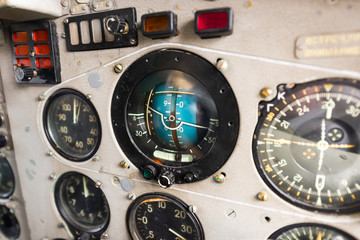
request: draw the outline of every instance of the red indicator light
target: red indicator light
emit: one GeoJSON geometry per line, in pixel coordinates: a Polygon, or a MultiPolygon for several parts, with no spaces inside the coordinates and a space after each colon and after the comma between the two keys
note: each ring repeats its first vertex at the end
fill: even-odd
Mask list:
{"type": "Polygon", "coordinates": [[[16,42],[27,42],[27,32],[14,32],[13,35],[13,41],[16,42]]]}
{"type": "Polygon", "coordinates": [[[207,38],[218,37],[232,34],[233,30],[233,12],[231,8],[218,8],[216,9],[210,9],[197,11],[195,14],[195,33],[199,35],[202,38],[207,38]]]}
{"type": "Polygon", "coordinates": [[[36,59],[37,67],[38,69],[45,68],[50,68],[52,67],[51,63],[51,59],[49,58],[38,58],[36,59]]]}
{"type": "Polygon", "coordinates": [[[17,65],[20,66],[26,66],[31,67],[30,59],[28,58],[18,58],[17,61],[17,65]]]}
{"type": "Polygon", "coordinates": [[[48,31],[46,30],[37,30],[33,32],[33,37],[34,41],[38,42],[41,41],[48,41],[49,37],[48,35],[48,31]]]}
{"type": "Polygon", "coordinates": [[[198,18],[197,19],[197,28],[200,30],[219,29],[222,29],[227,27],[228,25],[228,13],[226,12],[211,12],[207,13],[199,14],[198,18]]]}
{"type": "Polygon", "coordinates": [[[15,48],[15,54],[18,56],[28,56],[29,54],[29,49],[28,45],[16,45],[15,48]]]}
{"type": "Polygon", "coordinates": [[[50,53],[50,49],[48,44],[36,44],[35,47],[35,54],[38,55],[49,55],[50,53]]]}

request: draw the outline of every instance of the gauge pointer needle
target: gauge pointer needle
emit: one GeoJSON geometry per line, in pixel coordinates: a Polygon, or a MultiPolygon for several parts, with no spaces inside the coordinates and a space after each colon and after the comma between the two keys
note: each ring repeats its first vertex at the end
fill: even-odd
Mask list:
{"type": "Polygon", "coordinates": [[[76,124],[76,101],[74,97],[73,102],[73,124],[76,124]]]}
{"type": "Polygon", "coordinates": [[[323,236],[321,232],[319,232],[319,234],[317,236],[316,240],[322,240],[322,236],[323,236]]]}
{"type": "Polygon", "coordinates": [[[168,230],[175,235],[183,240],[185,240],[187,239],[183,237],[172,229],[170,227],[168,230]]]}
{"type": "Polygon", "coordinates": [[[84,192],[84,196],[86,199],[89,195],[89,190],[88,190],[85,177],[83,177],[83,184],[84,192]]]}

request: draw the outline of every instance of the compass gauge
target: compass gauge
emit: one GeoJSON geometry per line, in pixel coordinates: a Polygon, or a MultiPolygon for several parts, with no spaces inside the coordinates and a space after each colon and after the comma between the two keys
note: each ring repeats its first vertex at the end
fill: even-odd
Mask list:
{"type": "Polygon", "coordinates": [[[301,207],[313,210],[343,212],[351,212],[360,208],[360,123],[358,119],[360,114],[360,83],[352,79],[324,79],[293,86],[289,85],[279,85],[277,97],[270,102],[260,102],[260,115],[253,139],[253,149],[256,165],[263,178],[270,187],[283,198],[301,207]]]}

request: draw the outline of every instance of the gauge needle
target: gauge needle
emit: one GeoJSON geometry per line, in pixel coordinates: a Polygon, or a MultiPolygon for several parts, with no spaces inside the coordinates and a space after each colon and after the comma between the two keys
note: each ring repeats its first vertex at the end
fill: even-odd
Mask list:
{"type": "Polygon", "coordinates": [[[73,102],[73,124],[76,124],[76,100],[74,97],[73,102]]]}
{"type": "Polygon", "coordinates": [[[170,227],[168,230],[175,235],[183,240],[185,240],[187,239],[183,237],[172,229],[170,227]]]}
{"type": "Polygon", "coordinates": [[[83,184],[84,192],[84,196],[86,199],[89,195],[89,190],[88,190],[85,177],[83,177],[83,184]]]}
{"type": "Polygon", "coordinates": [[[161,113],[152,108],[147,105],[149,109],[156,113],[157,114],[161,116],[161,119],[162,123],[166,129],[172,130],[176,130],[180,128],[181,127],[183,126],[181,125],[186,125],[198,128],[208,129],[208,131],[213,132],[213,130],[207,127],[195,124],[185,122],[181,121],[179,125],[173,128],[170,127],[165,124],[164,119],[164,115],[161,113]]]}
{"type": "Polygon", "coordinates": [[[319,234],[317,236],[316,240],[322,240],[322,236],[323,236],[321,232],[319,232],[319,234]]]}
{"type": "MultiPolygon", "coordinates": [[[[281,138],[282,139],[264,138],[265,141],[276,142],[276,143],[285,144],[295,144],[305,146],[313,147],[317,147],[318,145],[317,143],[305,142],[293,141],[281,138]]],[[[336,148],[340,149],[349,148],[354,148],[355,146],[356,145],[346,144],[330,144],[329,143],[328,148],[336,148]]]]}
{"type": "Polygon", "coordinates": [[[78,123],[80,110],[81,108],[81,101],[78,105],[78,108],[76,116],[76,120],[75,124],[78,123]]]}
{"type": "Polygon", "coordinates": [[[325,129],[326,131],[325,119],[322,119],[321,126],[321,139],[317,144],[318,151],[319,149],[320,151],[318,165],[318,171],[320,171],[322,167],[323,164],[324,152],[325,151],[327,150],[329,145],[327,141],[325,141],[325,129]]]}

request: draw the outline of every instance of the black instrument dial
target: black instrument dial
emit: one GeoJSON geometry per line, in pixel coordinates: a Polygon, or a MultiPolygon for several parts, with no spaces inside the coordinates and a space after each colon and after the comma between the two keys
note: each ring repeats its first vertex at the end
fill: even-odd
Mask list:
{"type": "Polygon", "coordinates": [[[266,182],[273,189],[282,197],[291,202],[305,208],[323,211],[351,212],[360,208],[360,140],[359,135],[360,123],[359,119],[360,111],[360,83],[354,80],[346,79],[325,79],[297,85],[279,85],[277,96],[273,101],[260,103],[260,115],[253,139],[253,150],[256,164],[259,171],[266,182]]]}
{"type": "Polygon", "coordinates": [[[312,223],[302,223],[300,224],[296,224],[285,227],[277,231],[271,235],[268,239],[275,240],[307,240],[311,239],[316,240],[355,240],[355,238],[344,232],[338,229],[328,226],[320,224],[312,223]]]}
{"type": "Polygon", "coordinates": [[[20,235],[20,226],[16,217],[12,211],[8,208],[5,206],[1,206],[0,204],[0,230],[4,236],[10,239],[17,239],[20,235]]]}
{"type": "Polygon", "coordinates": [[[55,185],[55,199],[57,207],[61,215],[75,234],[79,235],[84,232],[91,234],[96,237],[106,229],[110,219],[110,212],[107,200],[101,189],[97,186],[95,182],[85,175],[75,172],[69,172],[60,176],[55,185]]]}
{"type": "Polygon", "coordinates": [[[0,156],[0,198],[6,198],[10,197],[13,193],[14,192],[15,182],[13,172],[10,165],[5,157],[0,156]]]}
{"type": "Polygon", "coordinates": [[[204,240],[204,234],[200,223],[196,215],[190,212],[188,206],[180,200],[170,195],[159,193],[153,193],[151,194],[145,194],[137,198],[130,206],[127,212],[128,230],[130,235],[133,240],[157,239],[194,240],[204,240]]]}
{"type": "Polygon", "coordinates": [[[128,157],[137,167],[143,171],[145,178],[161,178],[163,172],[172,176],[166,176],[166,181],[179,183],[197,181],[205,178],[217,171],[228,159],[236,143],[239,127],[239,113],[235,97],[224,76],[210,63],[194,54],[178,50],[162,50],[147,54],[132,64],[124,73],[118,83],[114,92],[111,109],[114,132],[122,149],[128,157]],[[152,169],[151,173],[143,169],[152,169]]]}
{"type": "Polygon", "coordinates": [[[84,161],[92,157],[98,149],[101,138],[101,127],[99,117],[93,105],[83,94],[71,89],[61,89],[53,94],[49,99],[45,107],[44,114],[44,121],[45,131],[50,142],[54,148],[59,154],[68,159],[74,161],[84,161]]]}

